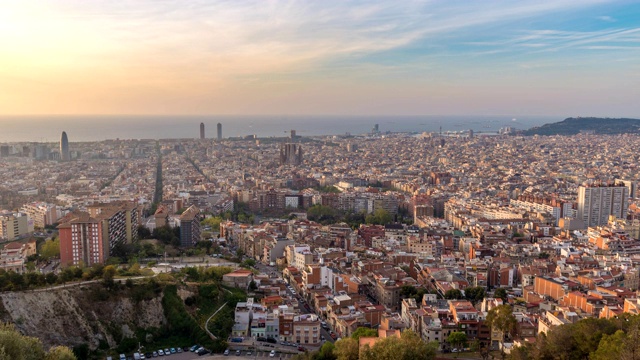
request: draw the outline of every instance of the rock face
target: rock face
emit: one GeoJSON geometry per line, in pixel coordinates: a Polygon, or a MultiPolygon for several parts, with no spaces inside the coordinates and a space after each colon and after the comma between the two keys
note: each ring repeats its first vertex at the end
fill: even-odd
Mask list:
{"type": "Polygon", "coordinates": [[[95,285],[47,291],[27,292],[9,292],[0,294],[2,306],[0,317],[1,321],[14,323],[17,329],[26,335],[40,338],[46,346],[62,345],[73,346],[86,343],[93,349],[97,348],[102,340],[113,348],[122,337],[132,336],[134,329],[160,327],[166,322],[162,305],[162,295],[135,303],[130,297],[123,294],[108,294],[99,283],[95,285]]]}

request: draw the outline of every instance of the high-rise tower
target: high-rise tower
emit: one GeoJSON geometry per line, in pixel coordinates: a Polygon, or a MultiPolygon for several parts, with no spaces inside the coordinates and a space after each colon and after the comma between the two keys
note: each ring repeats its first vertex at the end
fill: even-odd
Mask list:
{"type": "Polygon", "coordinates": [[[205,127],[204,123],[200,123],[200,139],[205,139],[205,127]]]}
{"type": "Polygon", "coordinates": [[[222,140],[222,125],[221,123],[217,123],[217,140],[220,141],[222,140]]]}
{"type": "Polygon", "coordinates": [[[626,218],[628,207],[629,189],[622,184],[614,184],[606,185],[579,186],[578,190],[578,218],[582,220],[586,227],[603,225],[607,224],[609,215],[613,215],[622,219],[626,218]]]}
{"type": "Polygon", "coordinates": [[[60,145],[60,159],[63,161],[68,161],[70,160],[70,156],[68,139],[67,135],[65,131],[63,131],[61,136],[60,145]]]}

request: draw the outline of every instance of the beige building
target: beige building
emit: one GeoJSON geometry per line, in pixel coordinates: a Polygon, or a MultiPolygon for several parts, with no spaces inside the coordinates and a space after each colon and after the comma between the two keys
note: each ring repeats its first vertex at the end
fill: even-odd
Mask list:
{"type": "Polygon", "coordinates": [[[312,314],[304,314],[306,315],[295,316],[293,320],[293,341],[300,344],[320,344],[320,334],[321,324],[319,319],[316,315],[312,314]]]}
{"type": "Polygon", "coordinates": [[[30,225],[28,216],[24,213],[7,213],[3,214],[0,214],[0,239],[7,241],[13,240],[21,236],[29,233],[33,231],[33,224],[30,225]]]}

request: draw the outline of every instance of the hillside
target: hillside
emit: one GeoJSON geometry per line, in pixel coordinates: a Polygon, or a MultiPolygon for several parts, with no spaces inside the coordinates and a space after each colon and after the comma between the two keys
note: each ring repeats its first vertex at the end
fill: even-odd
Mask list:
{"type": "Polygon", "coordinates": [[[64,344],[70,346],[74,346],[87,343],[91,349],[102,347],[115,348],[123,337],[132,337],[139,328],[159,328],[167,322],[162,303],[162,293],[156,294],[152,297],[135,302],[130,296],[115,296],[103,289],[101,284],[91,286],[36,292],[7,292],[0,294],[3,310],[0,316],[0,321],[14,323],[20,333],[39,338],[46,347],[64,344]]]}
{"type": "Polygon", "coordinates": [[[574,135],[583,132],[592,132],[596,134],[636,134],[640,133],[640,119],[622,118],[602,118],[588,117],[584,118],[581,117],[577,118],[568,118],[559,122],[547,124],[524,131],[524,135],[574,135]]]}

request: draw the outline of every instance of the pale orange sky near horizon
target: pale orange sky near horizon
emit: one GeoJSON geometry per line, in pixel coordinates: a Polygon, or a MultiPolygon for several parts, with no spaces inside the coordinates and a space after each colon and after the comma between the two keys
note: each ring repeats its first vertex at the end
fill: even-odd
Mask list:
{"type": "Polygon", "coordinates": [[[623,115],[636,113],[640,73],[637,47],[618,49],[618,42],[637,45],[639,30],[602,16],[601,25],[573,30],[549,30],[548,16],[561,13],[600,12],[599,1],[558,1],[546,4],[535,2],[467,4],[380,1],[371,3],[280,1],[198,1],[186,2],[164,1],[108,2],[63,0],[59,1],[25,1],[0,5],[0,115],[43,114],[288,114],[405,115],[422,114],[623,115]],[[602,62],[616,50],[615,65],[602,62]],[[506,28],[513,33],[513,39],[500,39],[506,28]],[[577,51],[593,50],[578,58],[570,53],[577,51]]]}

